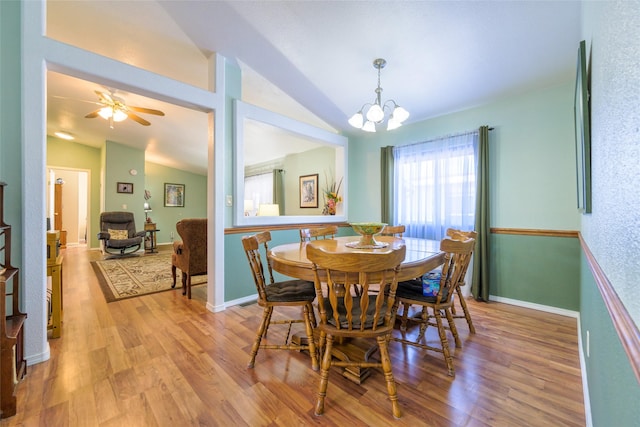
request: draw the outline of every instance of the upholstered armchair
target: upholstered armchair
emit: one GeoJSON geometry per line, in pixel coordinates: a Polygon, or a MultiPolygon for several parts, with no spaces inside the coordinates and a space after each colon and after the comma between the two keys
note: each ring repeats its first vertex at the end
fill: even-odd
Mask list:
{"type": "Polygon", "coordinates": [[[176,286],[176,269],[180,269],[182,273],[182,283],[183,289],[182,294],[191,299],[191,280],[193,276],[203,275],[207,273],[207,218],[192,218],[180,220],[176,224],[176,229],[179,235],[182,240],[173,243],[172,266],[172,287],[176,286]]]}
{"type": "Polygon", "coordinates": [[[145,231],[136,231],[134,216],[132,212],[119,212],[104,212],[100,214],[100,231],[98,235],[103,253],[107,253],[115,255],[126,255],[134,252],[140,249],[145,235],[145,231]]]}

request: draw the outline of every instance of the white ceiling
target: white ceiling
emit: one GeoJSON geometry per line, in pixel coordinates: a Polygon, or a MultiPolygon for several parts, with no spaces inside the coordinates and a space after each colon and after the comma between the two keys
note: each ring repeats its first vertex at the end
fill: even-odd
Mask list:
{"type": "MultiPolygon", "coordinates": [[[[364,103],[373,101],[378,77],[371,61],[380,56],[388,61],[381,75],[382,101],[392,98],[411,113],[409,123],[476,106],[501,98],[566,81],[574,76],[580,30],[580,2],[570,1],[177,1],[48,1],[48,36],[199,87],[207,87],[206,56],[216,51],[243,69],[243,100],[346,134],[354,131],[346,122],[364,103]]],[[[109,90],[96,84],[49,71],[48,77],[47,128],[49,135],[58,130],[71,131],[79,142],[99,147],[106,139],[145,149],[148,161],[206,174],[206,114],[126,92],[116,91],[128,104],[165,111],[166,117],[139,114],[152,123],[147,128],[129,120],[115,124],[112,130],[101,118],[87,119],[83,116],[97,108],[95,90],[109,90]]]]}

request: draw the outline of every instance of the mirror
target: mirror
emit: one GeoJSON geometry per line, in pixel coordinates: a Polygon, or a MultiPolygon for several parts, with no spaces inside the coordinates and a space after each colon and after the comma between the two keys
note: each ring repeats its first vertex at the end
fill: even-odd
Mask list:
{"type": "Polygon", "coordinates": [[[235,166],[234,199],[234,225],[238,226],[325,222],[346,222],[347,198],[346,178],[347,174],[347,138],[238,100],[234,103],[234,162],[235,166]],[[273,200],[261,200],[254,194],[250,195],[245,192],[245,176],[253,175],[263,172],[272,172],[274,169],[280,171],[282,187],[278,198],[282,202],[276,205],[273,200]],[[336,215],[322,215],[324,203],[323,190],[334,182],[343,180],[340,191],[343,201],[338,206],[336,215]],[[258,211],[267,212],[263,215],[257,215],[258,211]],[[312,198],[302,201],[310,194],[312,198]]]}

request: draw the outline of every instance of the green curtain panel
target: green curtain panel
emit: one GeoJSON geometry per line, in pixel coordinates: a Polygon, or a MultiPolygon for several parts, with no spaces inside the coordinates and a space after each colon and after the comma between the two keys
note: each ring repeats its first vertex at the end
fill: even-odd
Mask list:
{"type": "Polygon", "coordinates": [[[489,279],[489,249],[490,221],[489,188],[489,126],[481,126],[479,130],[478,153],[477,184],[475,229],[478,234],[476,244],[474,255],[474,264],[471,291],[475,298],[480,301],[488,301],[490,292],[489,279]]]}
{"type": "Polygon", "coordinates": [[[284,169],[273,169],[273,203],[279,205],[279,211],[280,215],[284,215],[285,211],[284,186],[284,169]]]}
{"type": "Polygon", "coordinates": [[[389,224],[394,224],[393,213],[394,194],[393,190],[394,182],[394,173],[393,146],[381,147],[381,222],[389,224]]]}

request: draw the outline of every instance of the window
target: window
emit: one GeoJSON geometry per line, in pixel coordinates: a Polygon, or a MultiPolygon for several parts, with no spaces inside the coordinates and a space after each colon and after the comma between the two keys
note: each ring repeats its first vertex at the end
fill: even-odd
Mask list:
{"type": "Polygon", "coordinates": [[[476,182],[478,135],[478,131],[447,137],[425,142],[393,148],[394,166],[394,216],[396,224],[404,224],[406,228],[405,236],[441,240],[446,234],[446,229],[451,227],[466,230],[473,230],[475,222],[476,182]]]}
{"type": "Polygon", "coordinates": [[[250,204],[252,212],[249,212],[249,215],[255,215],[261,203],[262,204],[270,204],[274,203],[273,198],[273,173],[271,172],[245,177],[244,185],[245,187],[245,200],[251,200],[253,204],[250,204]]]}

